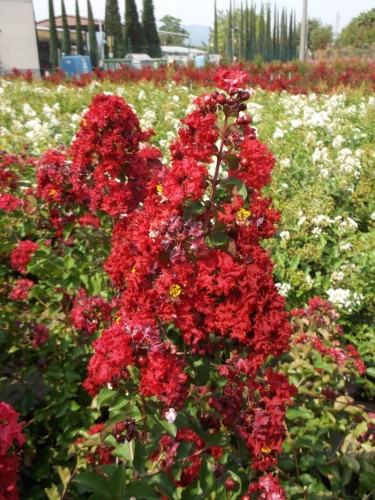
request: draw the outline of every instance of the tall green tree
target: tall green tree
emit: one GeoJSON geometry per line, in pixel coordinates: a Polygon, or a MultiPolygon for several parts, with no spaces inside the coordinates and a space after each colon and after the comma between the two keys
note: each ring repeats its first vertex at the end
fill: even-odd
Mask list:
{"type": "MultiPolygon", "coordinates": [[[[105,32],[107,37],[113,37],[112,53],[115,58],[123,58],[126,52],[125,45],[123,26],[121,22],[121,18],[119,8],[118,0],[106,0],[105,11],[105,32]]],[[[108,44],[106,50],[106,55],[108,55],[109,49],[108,44]]]]}
{"type": "Polygon", "coordinates": [[[213,43],[213,52],[214,54],[218,54],[219,52],[219,41],[218,22],[217,7],[216,0],[215,0],[214,7],[214,24],[213,43]]]}
{"type": "Polygon", "coordinates": [[[363,48],[371,47],[375,46],[375,8],[365,12],[363,12],[358,16],[352,19],[348,25],[343,29],[338,38],[339,45],[344,47],[363,48]]]}
{"type": "Polygon", "coordinates": [[[233,61],[234,55],[234,49],[233,38],[234,33],[233,32],[234,27],[233,26],[232,7],[232,3],[230,0],[230,5],[228,17],[227,36],[227,56],[230,62],[233,61]]]}
{"type": "Polygon", "coordinates": [[[55,16],[55,10],[53,4],[53,0],[48,0],[49,27],[49,61],[54,69],[59,65],[59,56],[58,52],[59,48],[59,41],[57,37],[56,21],[55,16]]]}
{"type": "Polygon", "coordinates": [[[139,18],[136,4],[134,0],[125,0],[125,45],[126,49],[125,52],[130,53],[144,53],[146,44],[143,31],[139,18]]]}
{"type": "Polygon", "coordinates": [[[88,33],[89,49],[89,53],[91,60],[92,65],[94,68],[98,66],[99,61],[98,46],[96,35],[96,30],[94,17],[90,0],[87,0],[88,24],[88,33]]]}
{"type": "Polygon", "coordinates": [[[143,0],[142,24],[146,45],[146,51],[149,56],[155,58],[160,58],[162,55],[159,36],[157,28],[156,23],[154,12],[154,6],[152,0],[143,0]]]}
{"type": "Polygon", "coordinates": [[[65,6],[64,0],[61,0],[62,23],[63,32],[62,35],[62,53],[65,55],[70,55],[71,53],[71,43],[70,32],[68,24],[65,6]]]}
{"type": "Polygon", "coordinates": [[[79,8],[78,0],[76,0],[75,6],[76,18],[76,44],[77,54],[82,56],[85,52],[84,51],[84,45],[83,38],[82,27],[79,8]]]}
{"type": "Polygon", "coordinates": [[[181,19],[166,15],[160,20],[161,24],[159,31],[163,40],[164,44],[169,45],[178,45],[176,46],[184,45],[186,40],[188,39],[190,35],[188,31],[181,27],[181,19]],[[176,35],[170,34],[172,33],[176,33],[176,35]]]}

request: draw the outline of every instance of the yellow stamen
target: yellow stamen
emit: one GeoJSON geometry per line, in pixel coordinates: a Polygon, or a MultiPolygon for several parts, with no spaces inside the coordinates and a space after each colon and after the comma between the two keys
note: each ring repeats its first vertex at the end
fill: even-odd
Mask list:
{"type": "Polygon", "coordinates": [[[156,187],[157,192],[160,194],[162,194],[163,188],[161,184],[158,184],[156,187]]]}
{"type": "Polygon", "coordinates": [[[266,454],[270,454],[272,450],[266,445],[261,448],[261,452],[266,454]]]}
{"type": "Polygon", "coordinates": [[[182,293],[182,289],[181,289],[180,285],[176,284],[172,284],[169,289],[169,293],[172,298],[176,298],[182,293]]]}
{"type": "Polygon", "coordinates": [[[252,213],[248,210],[244,208],[241,208],[236,214],[237,217],[240,222],[245,222],[251,214],[252,213]]]}
{"type": "Polygon", "coordinates": [[[136,273],[136,269],[134,266],[131,270],[131,273],[135,274],[136,273]]]}
{"type": "Polygon", "coordinates": [[[55,189],[51,189],[49,192],[50,197],[51,196],[55,196],[53,195],[57,192],[56,191],[55,189]]]}

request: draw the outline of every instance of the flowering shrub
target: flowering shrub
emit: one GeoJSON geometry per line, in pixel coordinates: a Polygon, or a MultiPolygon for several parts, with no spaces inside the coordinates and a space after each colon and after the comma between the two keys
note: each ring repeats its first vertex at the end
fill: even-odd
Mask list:
{"type": "MultiPolygon", "coordinates": [[[[289,95],[251,88],[251,101],[245,99],[249,82],[237,65],[236,83],[225,70],[217,78],[222,90],[196,98],[197,82],[212,85],[212,71],[140,72],[91,76],[70,86],[63,75],[57,83],[0,79],[1,124],[0,147],[19,153],[0,152],[0,398],[12,404],[27,423],[19,486],[21,498],[83,497],[91,491],[102,498],[164,498],[226,497],[261,498],[366,495],[371,491],[374,473],[371,410],[367,405],[374,377],[371,320],[372,297],[370,252],[374,214],[372,180],[375,99],[364,91],[341,90],[332,94],[289,95]],[[334,302],[341,317],[327,302],[316,300],[292,317],[293,333],[283,308],[299,307],[317,294],[334,302]],[[287,435],[282,424],[291,393],[296,403],[286,413],[287,435]],[[270,145],[278,160],[277,165],[261,138],[270,145]],[[355,345],[366,364],[366,373],[356,350],[347,344],[355,345]],[[311,350],[305,359],[299,358],[302,350],[311,350]],[[286,374],[299,391],[288,385],[286,374]]],[[[266,75],[254,68],[250,77],[265,87],[296,89],[303,82],[289,69],[274,65],[266,75]]],[[[337,84],[334,71],[327,84],[311,81],[319,91],[337,84]]],[[[347,72],[355,79],[361,73],[347,72]]]]}
{"type": "Polygon", "coordinates": [[[320,298],[315,298],[310,300],[306,308],[291,311],[293,333],[291,341],[291,348],[280,367],[284,373],[288,373],[289,379],[299,390],[295,398],[295,406],[287,411],[286,422],[288,431],[284,449],[285,454],[280,462],[284,484],[289,498],[299,498],[311,495],[318,495],[325,498],[352,497],[363,498],[372,489],[374,459],[373,436],[375,416],[370,405],[355,399],[357,395],[353,391],[353,382],[359,374],[364,374],[365,367],[353,345],[342,343],[342,329],[338,324],[339,315],[330,303],[320,298]]]}
{"type": "MultiPolygon", "coordinates": [[[[257,138],[249,115],[244,114],[250,94],[244,88],[248,77],[246,73],[221,70],[215,75],[220,91],[197,98],[196,107],[182,122],[179,137],[171,146],[172,161],[169,167],[155,160],[143,203],[119,209],[115,226],[111,253],[105,267],[120,296],[116,321],[94,341],[95,352],[89,364],[85,387],[93,396],[99,392],[99,406],[108,408],[110,419],[100,433],[99,447],[112,446],[111,455],[125,464],[126,492],[140,484],[167,494],[165,479],[179,491],[185,489],[191,496],[202,490],[207,494],[214,490],[225,491],[228,477],[236,474],[235,489],[246,492],[250,471],[264,471],[275,465],[283,443],[285,406],[295,392],[283,375],[264,365],[271,358],[276,359],[287,349],[291,332],[282,297],[278,294],[272,278],[272,263],[259,241],[274,234],[278,215],[260,191],[269,181],[275,158],[257,138]],[[113,412],[120,399],[122,412],[113,412]],[[237,456],[235,468],[230,456],[237,456]],[[204,481],[201,476],[202,466],[206,472],[204,481]]],[[[78,133],[72,149],[72,170],[83,155],[80,146],[90,117],[99,115],[102,97],[98,96],[83,119],[82,134],[78,133]]],[[[136,174],[127,177],[127,185],[138,184],[136,174]]],[[[117,97],[105,97],[109,108],[116,103],[117,97]]],[[[107,165],[102,161],[97,164],[93,176],[107,165]]],[[[130,162],[120,157],[116,164],[125,164],[130,162]]],[[[84,160],[92,167],[92,146],[91,157],[84,160]]],[[[101,189],[98,181],[93,189],[101,189]]],[[[278,484],[275,477],[269,484],[278,484]]],[[[100,128],[96,134],[102,137],[100,128]]]]}

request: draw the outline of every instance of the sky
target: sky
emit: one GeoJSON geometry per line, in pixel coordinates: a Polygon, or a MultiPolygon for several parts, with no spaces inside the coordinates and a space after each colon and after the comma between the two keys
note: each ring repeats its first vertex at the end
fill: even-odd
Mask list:
{"type": "MultiPolygon", "coordinates": [[[[352,18],[375,7],[374,0],[308,0],[308,17],[320,19],[325,24],[333,25],[334,32],[338,32],[348,24],[352,18]]],[[[170,15],[181,20],[183,25],[190,25],[213,26],[214,16],[214,0],[153,0],[155,16],[157,23],[164,15],[170,15]]],[[[303,0],[273,0],[269,2],[265,0],[263,4],[270,3],[272,7],[276,5],[281,8],[286,7],[288,11],[295,10],[298,20],[302,15],[303,0]]],[[[33,0],[35,17],[37,21],[48,18],[48,0],[33,0]]],[[[94,17],[104,19],[105,0],[91,0],[94,17]]],[[[75,0],[64,0],[67,14],[75,15],[75,0]]],[[[218,11],[229,11],[229,0],[216,0],[218,11]]],[[[78,0],[81,17],[87,17],[87,0],[78,0]]],[[[61,14],[61,0],[53,0],[55,13],[56,16],[61,14]]],[[[120,11],[123,19],[125,0],[118,0],[120,11]]],[[[142,8],[142,0],[136,0],[139,16],[142,8]]],[[[241,0],[232,0],[237,8],[241,6],[241,0]]],[[[260,8],[261,0],[255,0],[255,4],[260,8]]],[[[248,0],[248,5],[251,5],[251,0],[248,0]]],[[[244,6],[246,0],[242,0],[244,6]]]]}

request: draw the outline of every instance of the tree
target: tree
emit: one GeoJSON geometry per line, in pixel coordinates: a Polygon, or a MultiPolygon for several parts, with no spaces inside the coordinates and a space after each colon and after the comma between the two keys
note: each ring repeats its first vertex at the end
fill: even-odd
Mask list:
{"type": "Polygon", "coordinates": [[[107,37],[113,37],[113,47],[112,51],[115,58],[123,58],[126,52],[125,45],[123,27],[121,20],[118,2],[118,0],[106,0],[105,11],[105,30],[107,37]]]}
{"type": "Polygon", "coordinates": [[[188,31],[181,27],[181,19],[166,15],[161,20],[161,25],[159,31],[166,33],[161,33],[163,40],[166,45],[184,45],[186,39],[188,39],[190,35],[188,31]],[[169,34],[172,33],[178,33],[180,36],[174,35],[169,34]],[[182,37],[181,35],[187,35],[182,37]]]}
{"type": "Polygon", "coordinates": [[[228,18],[227,35],[227,50],[226,50],[229,61],[232,62],[234,57],[233,36],[233,26],[232,7],[232,3],[230,0],[230,5],[228,18]]]}
{"type": "Polygon", "coordinates": [[[216,0],[215,0],[214,9],[214,24],[213,43],[213,52],[216,54],[220,53],[219,52],[219,41],[218,26],[218,22],[217,9],[216,0]]]}
{"type": "Polygon", "coordinates": [[[357,17],[352,19],[352,20],[342,31],[339,36],[338,41],[339,45],[345,47],[364,48],[375,45],[375,9],[362,13],[357,17]]]}
{"type": "Polygon", "coordinates": [[[95,23],[93,15],[92,8],[90,0],[87,0],[88,22],[88,27],[89,49],[89,53],[91,61],[93,67],[98,67],[98,46],[96,36],[96,32],[95,23]]]}
{"type": "Polygon", "coordinates": [[[55,16],[54,10],[53,0],[49,0],[49,22],[50,44],[50,49],[49,60],[53,68],[57,67],[59,63],[58,58],[58,41],[55,16]]]}
{"type": "Polygon", "coordinates": [[[138,13],[136,4],[134,0],[125,0],[125,45],[126,49],[125,52],[132,53],[140,53],[144,52],[146,43],[142,27],[139,21],[138,13]]]}
{"type": "MultiPolygon", "coordinates": [[[[326,48],[328,44],[333,43],[333,29],[331,25],[324,25],[320,19],[312,18],[308,20],[308,26],[307,45],[309,49],[313,52],[319,49],[326,48]]],[[[300,38],[299,34],[301,29],[299,26],[298,33],[298,39],[300,38]]]]}
{"type": "Polygon", "coordinates": [[[310,47],[313,52],[322,49],[326,49],[328,45],[332,44],[333,40],[333,29],[331,25],[324,25],[319,28],[315,28],[310,35],[310,47]]]}
{"type": "Polygon", "coordinates": [[[63,31],[62,36],[62,53],[65,55],[70,55],[71,53],[71,45],[70,34],[65,7],[64,0],[61,0],[62,22],[63,31]]]}
{"type": "Polygon", "coordinates": [[[143,0],[142,25],[146,43],[146,51],[149,56],[156,58],[160,58],[162,55],[160,44],[160,40],[157,28],[156,23],[154,12],[154,8],[152,0],[143,0]]]}
{"type": "Polygon", "coordinates": [[[75,11],[76,9],[76,46],[77,52],[80,56],[84,54],[84,47],[82,31],[82,27],[81,23],[79,7],[78,0],[76,0],[75,11]]]}

